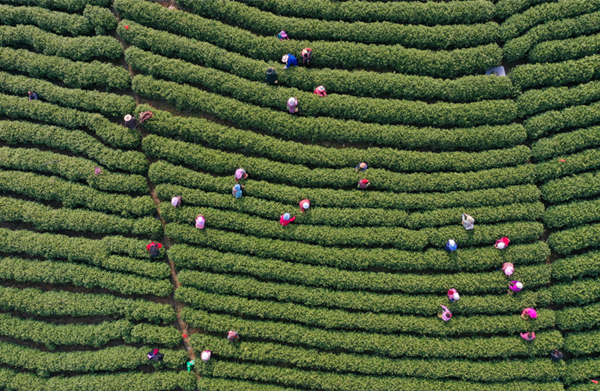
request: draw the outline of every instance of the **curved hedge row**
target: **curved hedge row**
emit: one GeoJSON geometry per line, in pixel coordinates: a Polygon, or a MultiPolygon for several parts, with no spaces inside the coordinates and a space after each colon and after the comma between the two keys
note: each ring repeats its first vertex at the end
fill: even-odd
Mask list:
{"type": "Polygon", "coordinates": [[[430,391],[446,389],[461,391],[500,391],[508,389],[516,389],[524,391],[559,391],[563,389],[563,385],[553,382],[549,383],[529,382],[520,381],[503,384],[469,382],[453,380],[436,380],[394,377],[359,376],[351,374],[334,374],[317,371],[312,372],[276,366],[266,366],[254,364],[242,364],[219,361],[203,368],[203,375],[218,378],[250,380],[273,383],[282,385],[300,387],[297,389],[306,389],[310,387],[317,387],[321,390],[332,391],[349,391],[359,389],[366,389],[373,391],[401,390],[406,391],[430,391]]]}
{"type": "Polygon", "coordinates": [[[548,2],[554,2],[558,0],[498,0],[495,5],[496,12],[495,16],[501,19],[505,19],[515,14],[520,13],[536,4],[548,2]]]}
{"type": "Polygon", "coordinates": [[[528,53],[528,60],[535,62],[549,62],[570,60],[593,55],[599,53],[600,43],[600,33],[595,35],[583,36],[569,39],[544,42],[538,44],[528,53]]]}
{"type": "MultiPolygon", "coordinates": [[[[115,372],[128,369],[133,370],[148,363],[147,352],[147,347],[138,348],[126,346],[115,346],[95,351],[61,352],[51,353],[10,343],[0,343],[0,362],[11,367],[26,369],[47,376],[52,373],[65,372],[115,372]],[[111,360],[105,360],[108,356],[111,360]]],[[[170,369],[177,369],[184,365],[188,358],[188,354],[183,350],[164,350],[165,355],[161,365],[170,369]]]]}
{"type": "Polygon", "coordinates": [[[571,227],[582,225],[600,220],[600,199],[595,200],[572,202],[567,204],[551,206],[546,211],[543,218],[546,226],[550,228],[571,227]]]}
{"type": "MultiPolygon", "coordinates": [[[[99,114],[85,112],[68,108],[64,108],[54,104],[37,101],[30,104],[27,97],[19,97],[8,95],[0,94],[0,114],[1,114],[13,119],[23,119],[32,120],[73,129],[78,129],[82,128],[91,130],[102,140],[114,147],[130,149],[138,147],[142,136],[137,131],[133,131],[123,126],[113,123],[99,114]]],[[[62,102],[56,102],[62,104],[62,102]]]]}
{"type": "MultiPolygon", "coordinates": [[[[355,190],[349,191],[326,189],[301,189],[294,187],[269,183],[262,181],[246,180],[244,192],[246,195],[296,206],[301,199],[308,198],[314,203],[324,207],[355,207],[359,205],[366,208],[379,208],[412,210],[493,206],[497,206],[515,203],[524,203],[535,202],[539,201],[540,191],[537,187],[532,185],[510,186],[503,188],[480,190],[465,192],[433,193],[421,193],[417,194],[362,191],[355,190]]],[[[155,184],[166,183],[201,189],[205,191],[231,194],[232,182],[229,177],[216,177],[178,166],[160,160],[150,166],[148,175],[155,184]]]]}
{"type": "MultiPolygon", "coordinates": [[[[570,333],[566,335],[565,340],[565,350],[566,350],[575,355],[580,355],[598,353],[600,352],[600,346],[597,342],[600,337],[600,331],[589,331],[591,332],[574,333],[570,333]]],[[[599,362],[595,362],[595,367],[600,368],[597,363],[599,362]]]]}
{"type": "Polygon", "coordinates": [[[10,254],[27,254],[31,256],[42,256],[48,259],[65,259],[70,262],[82,262],[107,269],[122,272],[127,272],[151,278],[165,279],[170,277],[170,270],[167,264],[113,255],[99,251],[98,241],[94,240],[51,234],[42,234],[24,230],[11,230],[0,228],[0,242],[3,252],[10,254]]]}
{"type": "MultiPolygon", "coordinates": [[[[404,24],[435,25],[460,24],[468,24],[486,22],[494,18],[494,5],[486,1],[432,2],[358,2],[350,1],[332,2],[321,0],[308,0],[300,3],[289,0],[240,0],[242,2],[280,15],[329,20],[343,20],[351,22],[375,22],[386,21],[404,24]]],[[[191,7],[198,5],[198,0],[179,0],[180,4],[191,7]]]]}
{"type": "MultiPolygon", "coordinates": [[[[249,57],[266,61],[278,60],[287,53],[300,53],[304,47],[312,47],[314,55],[311,66],[351,69],[358,67],[370,67],[380,69],[391,69],[401,73],[405,73],[429,76],[438,76],[453,77],[483,72],[490,67],[498,64],[502,57],[502,50],[496,43],[465,49],[456,49],[452,51],[433,51],[405,48],[399,45],[384,46],[345,42],[308,41],[292,40],[281,42],[273,37],[259,37],[250,32],[219,22],[184,12],[165,8],[158,4],[152,4],[142,0],[115,0],[114,5],[122,19],[129,19],[156,29],[164,30],[213,44],[227,50],[239,53],[243,53],[249,57]]],[[[128,22],[122,20],[118,29],[120,35],[128,22]]]]}
{"type": "Polygon", "coordinates": [[[133,80],[133,91],[142,96],[151,99],[163,99],[176,105],[179,110],[191,109],[204,111],[231,122],[242,128],[249,128],[288,139],[320,141],[355,142],[365,142],[378,145],[387,145],[407,149],[428,148],[432,150],[444,150],[459,149],[480,150],[512,146],[521,143],[525,137],[524,127],[519,124],[495,126],[482,126],[471,128],[456,128],[452,129],[419,127],[399,125],[386,125],[342,120],[326,117],[313,118],[292,116],[288,113],[275,111],[214,94],[186,85],[155,79],[149,76],[137,75],[133,80]]]}
{"type": "Polygon", "coordinates": [[[542,196],[542,198],[552,203],[564,202],[576,198],[585,198],[600,194],[600,172],[595,172],[580,174],[549,181],[540,187],[542,196]]]}
{"type": "Polygon", "coordinates": [[[97,58],[101,59],[104,58],[115,60],[119,58],[123,55],[123,49],[119,42],[115,38],[106,36],[82,37],[70,38],[46,32],[37,27],[31,26],[19,25],[15,27],[5,26],[0,26],[0,46],[30,46],[38,53],[48,56],[56,56],[70,59],[76,61],[87,61],[97,58]]]}
{"type": "Polygon", "coordinates": [[[33,24],[38,26],[44,30],[64,35],[69,34],[73,36],[88,35],[92,32],[93,27],[87,18],[80,15],[51,11],[44,8],[34,7],[15,7],[8,5],[0,5],[0,22],[5,25],[15,25],[24,24],[29,25],[33,24]]]}
{"type": "MultiPolygon", "coordinates": [[[[600,360],[592,358],[584,359],[574,359],[570,361],[563,379],[566,383],[572,383],[578,381],[582,381],[597,377],[600,373],[600,360]]],[[[580,391],[589,390],[593,390],[593,388],[597,388],[595,384],[589,382],[589,383],[577,386],[571,385],[569,389],[580,391]]],[[[567,338],[571,337],[567,334],[567,338]]]]}
{"type": "Polygon", "coordinates": [[[46,146],[54,149],[65,150],[75,154],[82,155],[92,159],[112,170],[123,170],[131,173],[142,174],[146,173],[148,169],[148,162],[144,154],[136,151],[126,151],[111,149],[95,138],[83,131],[20,121],[0,121],[0,140],[12,145],[24,143],[39,146],[46,146]]]}
{"type": "Polygon", "coordinates": [[[173,327],[163,327],[144,323],[136,325],[126,320],[106,321],[99,324],[54,324],[36,320],[15,318],[7,314],[0,314],[0,334],[15,339],[30,341],[44,345],[48,350],[53,350],[58,346],[65,346],[74,345],[100,347],[114,340],[122,339],[129,343],[143,342],[149,344],[158,344],[166,346],[177,346],[181,341],[181,333],[173,327]]]}
{"type": "Polygon", "coordinates": [[[483,24],[466,25],[462,24],[445,26],[437,24],[428,27],[412,21],[405,25],[392,23],[386,21],[374,23],[335,21],[288,17],[262,11],[239,2],[216,0],[210,2],[189,0],[181,2],[183,6],[188,6],[195,13],[210,19],[217,20],[265,36],[276,36],[284,25],[287,33],[293,39],[299,39],[311,41],[333,41],[356,42],[368,44],[397,44],[412,48],[436,50],[454,48],[462,48],[494,43],[499,35],[499,27],[497,23],[491,22],[483,24]]]}
{"type": "Polygon", "coordinates": [[[533,143],[532,148],[533,156],[537,159],[544,159],[572,153],[590,147],[600,147],[600,126],[595,126],[585,129],[581,129],[563,134],[559,134],[552,137],[540,139],[533,143]]]}
{"type": "Polygon", "coordinates": [[[112,13],[110,9],[87,4],[84,9],[83,14],[90,22],[95,28],[96,35],[106,35],[110,31],[117,29],[117,21],[115,17],[112,13]]]}
{"type": "Polygon", "coordinates": [[[549,289],[553,297],[554,304],[574,304],[579,305],[586,304],[597,301],[600,297],[600,279],[582,279],[566,284],[554,285],[549,289]]]}
{"type": "Polygon", "coordinates": [[[521,379],[544,381],[551,381],[563,373],[564,369],[558,367],[547,359],[508,360],[483,362],[453,359],[391,359],[377,356],[342,353],[337,354],[311,349],[269,343],[240,341],[236,347],[222,339],[203,334],[195,334],[190,337],[190,343],[195,350],[210,350],[217,358],[238,360],[273,365],[284,363],[289,366],[305,369],[384,376],[404,376],[439,379],[456,378],[465,381],[503,382],[521,379]]]}
{"type": "MultiPolygon", "coordinates": [[[[276,162],[262,158],[247,157],[241,154],[225,152],[219,150],[206,148],[198,145],[151,135],[144,138],[142,143],[145,153],[152,157],[165,159],[173,163],[189,165],[197,169],[222,174],[233,173],[239,166],[243,167],[256,178],[303,187],[354,188],[363,175],[349,167],[344,170],[321,168],[311,169],[305,166],[276,162]]],[[[523,165],[515,167],[509,167],[463,173],[414,173],[410,174],[389,172],[383,169],[371,168],[367,175],[373,187],[382,190],[393,190],[398,188],[398,183],[402,183],[402,190],[408,192],[474,190],[504,186],[518,185],[532,183],[534,178],[534,169],[532,165],[523,165]]]]}
{"type": "Polygon", "coordinates": [[[366,149],[350,148],[338,149],[287,141],[226,126],[201,118],[175,116],[168,112],[154,109],[148,105],[139,105],[134,112],[153,111],[154,116],[144,123],[144,128],[157,135],[205,145],[212,148],[238,151],[258,156],[262,155],[270,159],[313,167],[351,167],[363,160],[368,162],[373,167],[387,168],[393,171],[429,172],[434,171],[471,171],[525,164],[530,156],[530,150],[525,146],[517,146],[512,148],[484,151],[475,153],[465,152],[441,152],[437,153],[397,150],[398,149],[371,147],[366,149]]]}
{"type": "Polygon", "coordinates": [[[600,224],[590,224],[587,225],[553,233],[548,238],[548,243],[551,248],[561,254],[568,254],[574,251],[590,247],[600,247],[600,224]]]}
{"type": "Polygon", "coordinates": [[[569,84],[575,84],[586,83],[593,79],[600,77],[600,56],[594,55],[575,60],[570,60],[558,63],[538,64],[529,64],[519,65],[512,69],[509,76],[515,85],[523,90],[533,88],[552,86],[556,87],[569,84]]]}
{"type": "Polygon", "coordinates": [[[599,112],[600,102],[597,102],[590,105],[574,106],[565,109],[561,111],[548,111],[530,118],[525,123],[525,127],[530,138],[537,138],[549,132],[557,132],[565,129],[590,126],[600,122],[600,116],[599,112]]]}
{"type": "Polygon", "coordinates": [[[57,177],[49,177],[32,173],[19,171],[8,171],[0,170],[0,191],[7,193],[13,193],[27,196],[41,201],[57,201],[67,208],[83,207],[97,211],[119,214],[123,217],[148,216],[156,212],[156,206],[150,196],[132,197],[127,195],[103,193],[88,186],[63,180],[57,177]]]}
{"type": "Polygon", "coordinates": [[[162,237],[162,227],[159,221],[151,217],[136,219],[128,219],[93,211],[78,209],[55,209],[35,202],[25,201],[13,198],[0,197],[0,219],[7,222],[24,222],[33,225],[37,230],[48,231],[70,230],[80,232],[109,233],[124,233],[149,236],[155,239],[162,237]]]}
{"type": "Polygon", "coordinates": [[[59,175],[71,181],[85,181],[93,189],[126,193],[146,193],[148,189],[148,184],[145,178],[140,175],[113,173],[104,171],[99,175],[94,175],[95,165],[92,161],[86,159],[32,149],[0,147],[0,167],[5,169],[29,171],[59,175]]]}
{"type": "Polygon", "coordinates": [[[95,60],[90,63],[70,60],[63,58],[38,54],[22,49],[0,48],[0,69],[8,71],[15,71],[28,74],[32,77],[37,78],[41,77],[60,80],[70,87],[79,88],[98,86],[109,88],[125,89],[131,85],[131,78],[127,70],[122,67],[100,62],[95,60]]]}
{"type": "Polygon", "coordinates": [[[578,153],[570,155],[562,162],[559,160],[553,160],[535,164],[536,177],[538,181],[545,181],[567,175],[600,167],[600,149],[589,149],[578,153]]]}
{"type": "Polygon", "coordinates": [[[553,263],[552,272],[552,277],[555,279],[571,280],[577,277],[588,276],[597,277],[600,273],[600,252],[595,251],[591,251],[584,254],[558,259],[553,263]]]}
{"type": "Polygon", "coordinates": [[[529,51],[538,43],[545,41],[570,38],[576,36],[600,32],[600,12],[594,12],[596,13],[586,14],[570,19],[564,19],[547,23],[533,28],[524,35],[509,41],[503,46],[504,56],[507,61],[513,62],[526,56],[529,51]]]}
{"type": "MultiPolygon", "coordinates": [[[[463,213],[478,216],[478,223],[492,223],[504,221],[532,221],[541,218],[544,212],[544,207],[541,202],[531,204],[512,204],[507,206],[475,208],[464,208],[444,209],[419,213],[408,214],[404,211],[396,210],[361,208],[315,208],[308,214],[300,214],[295,221],[301,224],[342,226],[400,226],[412,229],[457,224],[457,217],[463,213]]],[[[229,195],[210,193],[186,188],[181,186],[160,184],[156,188],[157,196],[163,200],[170,200],[174,194],[181,195],[186,205],[191,205],[215,208],[241,212],[265,218],[275,218],[290,210],[290,205],[249,197],[240,202],[229,195]]],[[[159,206],[162,211],[173,207],[166,201],[159,206]]],[[[182,209],[192,209],[183,205],[182,209]]]]}
{"type": "Polygon", "coordinates": [[[93,5],[103,7],[108,7],[110,4],[110,0],[0,0],[5,3],[20,4],[30,6],[34,6],[51,9],[56,9],[73,12],[80,12],[84,10],[87,5],[93,5]]]}
{"type": "Polygon", "coordinates": [[[388,97],[396,99],[435,99],[459,103],[490,99],[504,99],[514,97],[519,91],[508,77],[489,77],[485,75],[466,76],[455,79],[445,79],[420,76],[357,70],[321,69],[298,67],[291,72],[283,71],[283,64],[251,59],[240,54],[229,52],[206,42],[202,42],[146,27],[134,22],[128,22],[130,29],[118,31],[125,42],[154,53],[169,57],[175,57],[196,64],[218,69],[252,81],[264,82],[266,69],[270,66],[276,67],[280,84],[311,92],[320,84],[326,86],[329,92],[369,97],[388,97]]]}
{"type": "Polygon", "coordinates": [[[151,295],[162,297],[167,296],[173,292],[173,287],[168,279],[153,279],[114,272],[106,271],[93,267],[69,263],[49,261],[26,260],[18,258],[1,258],[0,263],[0,279],[4,280],[33,283],[61,284],[71,284],[75,286],[82,286],[88,288],[102,288],[126,294],[151,295]]]}
{"type": "MultiPolygon", "coordinates": [[[[325,296],[338,297],[329,305],[361,309],[371,308],[374,312],[399,312],[418,315],[433,315],[439,312],[439,296],[409,295],[392,294],[386,296],[364,292],[394,292],[405,277],[392,273],[381,272],[377,273],[342,270],[325,266],[315,266],[294,262],[285,262],[280,260],[233,253],[223,253],[204,247],[194,247],[182,244],[174,244],[169,251],[169,255],[178,268],[186,268],[213,271],[219,273],[235,273],[280,282],[279,287],[285,286],[281,282],[304,285],[310,288],[293,285],[295,289],[314,292],[319,291],[325,296]],[[350,293],[326,291],[321,288],[328,288],[336,290],[351,290],[353,297],[351,302],[341,299],[350,293]],[[355,301],[359,296],[365,301],[355,301]],[[353,290],[361,290],[360,295],[353,290]],[[201,252],[195,251],[200,248],[201,252]]],[[[544,289],[534,292],[528,291],[507,301],[506,297],[496,296],[468,296],[453,304],[453,310],[463,314],[478,314],[483,313],[492,314],[518,312],[521,307],[532,307],[550,302],[551,297],[544,289]]],[[[517,251],[496,263],[486,258],[490,268],[506,260],[519,259],[518,267],[543,260],[542,256],[549,252],[546,246],[546,252],[541,251],[539,243],[517,246],[517,251]],[[523,258],[513,256],[520,250],[524,251],[523,258]],[[538,257],[534,258],[536,248],[538,257]]],[[[457,255],[458,260],[462,265],[469,257],[485,256],[484,251],[469,249],[457,255]]],[[[469,268],[457,270],[450,267],[442,270],[445,272],[469,270],[469,268]]],[[[486,270],[478,265],[472,271],[486,270]]],[[[188,270],[180,273],[194,273],[188,270]]],[[[433,255],[431,250],[428,255],[433,255]]]]}
{"type": "Polygon", "coordinates": [[[560,109],[571,106],[588,104],[592,102],[600,100],[600,81],[593,81],[588,83],[569,88],[570,87],[551,87],[540,90],[530,90],[525,92],[516,99],[517,108],[519,116],[523,117],[537,113],[554,109],[560,109]]]}
{"type": "Polygon", "coordinates": [[[562,19],[571,18],[580,15],[593,12],[600,10],[600,2],[597,0],[564,0],[556,3],[552,3],[542,4],[532,7],[521,13],[508,18],[501,26],[500,32],[501,38],[505,41],[515,38],[536,25],[562,19]]]}
{"type": "MultiPolygon", "coordinates": [[[[209,91],[232,98],[236,101],[287,112],[285,104],[290,96],[296,97],[300,103],[300,115],[308,117],[327,117],[385,124],[398,124],[445,127],[452,126],[502,125],[511,122],[517,115],[517,105],[511,100],[493,100],[461,104],[440,102],[429,104],[421,101],[391,100],[368,98],[361,98],[345,95],[330,94],[325,98],[317,96],[313,93],[285,87],[274,88],[262,82],[253,82],[215,69],[201,67],[180,60],[170,59],[147,52],[131,46],[126,52],[127,63],[135,70],[157,77],[162,77],[180,83],[191,83],[205,87],[209,91]]],[[[209,102],[218,99],[217,95],[207,99],[209,102]]],[[[184,86],[190,93],[196,89],[184,86]]]]}
{"type": "Polygon", "coordinates": [[[267,342],[282,342],[288,344],[330,350],[342,350],[352,353],[367,353],[371,355],[381,355],[391,357],[465,358],[473,359],[518,356],[532,357],[541,355],[546,356],[551,349],[561,348],[564,340],[558,331],[538,332],[536,336],[536,344],[526,344],[520,338],[510,337],[475,337],[460,339],[430,338],[402,335],[389,335],[342,331],[329,331],[279,322],[247,320],[227,315],[221,315],[193,309],[186,307],[181,310],[181,318],[193,327],[198,327],[210,332],[223,332],[223,330],[235,330],[249,339],[258,338],[267,342]]]}
{"type": "MultiPolygon", "coordinates": [[[[243,276],[236,276],[185,270],[179,273],[178,277],[181,284],[197,288],[201,291],[225,295],[241,296],[246,298],[274,300],[280,302],[300,304],[309,307],[296,307],[290,305],[288,309],[295,308],[300,312],[311,312],[306,308],[317,306],[333,309],[339,309],[357,311],[363,311],[409,315],[423,315],[433,317],[438,313],[440,297],[432,295],[413,297],[409,295],[363,293],[337,291],[287,284],[267,282],[243,276]],[[424,304],[418,305],[416,300],[425,300],[424,304]]],[[[497,315],[494,311],[480,307],[483,298],[489,300],[495,308],[499,299],[489,295],[485,297],[475,296],[475,301],[469,297],[459,306],[452,305],[452,311],[464,315],[472,315],[482,313],[497,315]]],[[[193,289],[184,289],[180,296],[197,308],[204,306],[199,300],[205,293],[198,293],[193,289]]],[[[434,319],[418,318],[406,318],[406,328],[415,327],[415,322],[433,323],[434,319]]],[[[259,306],[255,300],[250,300],[250,306],[242,310],[237,305],[226,307],[231,310],[236,307],[236,312],[243,312],[259,306]]],[[[480,318],[476,316],[458,320],[459,325],[474,323],[480,318]]],[[[545,321],[531,326],[538,330],[546,327],[550,321],[549,317],[545,321]]],[[[423,329],[435,334],[444,332],[440,329],[429,326],[423,329]]],[[[272,303],[275,307],[284,305],[281,314],[286,313],[291,316],[287,309],[287,304],[272,303]]],[[[507,322],[500,322],[488,330],[498,327],[507,327],[507,322]]],[[[503,311],[511,315],[520,312],[511,308],[503,311]]],[[[385,327],[391,326],[396,318],[390,318],[385,327]]],[[[451,333],[465,332],[451,328],[451,333]]],[[[532,301],[534,295],[529,295],[526,301],[532,301]]],[[[425,331],[411,331],[418,333],[429,333],[425,331]]],[[[343,312],[331,312],[342,316],[343,312]]],[[[323,316],[333,318],[327,315],[323,312],[323,316]]],[[[367,314],[359,313],[359,317],[367,314]]],[[[232,302],[239,299],[231,298],[232,302]]],[[[216,301],[227,299],[223,297],[216,301]]],[[[319,315],[317,310],[313,315],[319,315]]],[[[240,299],[240,303],[246,299],[240,299]]]]}
{"type": "Polygon", "coordinates": [[[26,96],[27,92],[31,90],[37,93],[39,98],[47,102],[63,106],[87,111],[96,112],[106,116],[121,117],[128,113],[132,113],[136,106],[133,97],[126,95],[120,95],[95,91],[59,87],[51,83],[46,81],[23,76],[0,72],[0,91],[16,95],[26,96]]]}
{"type": "Polygon", "coordinates": [[[57,290],[47,291],[32,288],[20,289],[0,286],[0,308],[6,311],[18,311],[39,316],[70,316],[74,317],[97,316],[111,316],[115,318],[122,318],[139,321],[144,320],[154,323],[171,323],[176,321],[175,312],[172,305],[153,302],[141,299],[131,299],[121,298],[106,294],[97,294],[75,293],[57,290]]]}
{"type": "Polygon", "coordinates": [[[597,328],[600,324],[600,303],[598,303],[580,307],[571,307],[561,310],[555,312],[557,326],[560,330],[565,331],[569,330],[578,331],[591,328],[597,328]]]}

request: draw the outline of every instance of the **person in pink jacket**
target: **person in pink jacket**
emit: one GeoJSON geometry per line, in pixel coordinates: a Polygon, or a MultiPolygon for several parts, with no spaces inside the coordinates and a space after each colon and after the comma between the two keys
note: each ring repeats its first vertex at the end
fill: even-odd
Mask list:
{"type": "Polygon", "coordinates": [[[531,308],[525,308],[522,312],[521,317],[526,320],[527,319],[531,318],[532,319],[536,319],[537,317],[537,313],[535,309],[531,308]]]}
{"type": "Polygon", "coordinates": [[[314,91],[314,93],[322,97],[325,97],[327,95],[326,92],[325,87],[321,85],[322,86],[318,86],[314,91]]]}
{"type": "Polygon", "coordinates": [[[455,302],[459,300],[460,298],[459,294],[456,289],[452,288],[453,289],[449,289],[447,293],[449,301],[451,302],[455,302]]]}
{"type": "Polygon", "coordinates": [[[510,276],[513,274],[514,270],[514,264],[509,262],[505,262],[502,266],[502,269],[506,276],[510,276]]]}
{"type": "Polygon", "coordinates": [[[502,237],[501,239],[497,240],[494,247],[501,250],[506,248],[509,245],[510,241],[507,237],[502,237]]]}
{"type": "Polygon", "coordinates": [[[310,201],[307,199],[303,199],[299,204],[301,212],[304,213],[310,208],[310,201]]]}
{"type": "Polygon", "coordinates": [[[452,317],[452,315],[448,308],[443,305],[441,305],[443,312],[439,314],[438,313],[438,317],[445,321],[447,321],[451,319],[452,317]]]}
{"type": "Polygon", "coordinates": [[[513,294],[522,290],[523,286],[522,282],[518,281],[511,281],[509,284],[509,288],[508,292],[509,294],[513,294]]]}
{"type": "Polygon", "coordinates": [[[535,333],[533,332],[529,332],[527,333],[520,333],[520,335],[523,339],[527,341],[531,341],[535,339],[535,333]]]}
{"type": "Polygon", "coordinates": [[[280,221],[279,221],[282,226],[287,226],[287,225],[295,220],[295,216],[293,217],[291,217],[289,213],[286,213],[280,217],[280,221]]]}
{"type": "Polygon", "coordinates": [[[199,229],[203,229],[205,225],[205,219],[202,215],[198,215],[195,221],[195,227],[199,229]]]}

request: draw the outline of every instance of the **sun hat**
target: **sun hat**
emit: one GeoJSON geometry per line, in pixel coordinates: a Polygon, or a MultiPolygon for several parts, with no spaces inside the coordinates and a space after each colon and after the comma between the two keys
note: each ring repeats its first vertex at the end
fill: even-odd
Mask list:
{"type": "Polygon", "coordinates": [[[500,249],[504,249],[506,245],[505,244],[504,242],[501,242],[497,244],[497,248],[500,249]]]}
{"type": "Polygon", "coordinates": [[[453,300],[457,301],[458,299],[459,301],[460,297],[457,291],[455,294],[454,292],[453,299],[453,300]]]}
{"type": "Polygon", "coordinates": [[[289,56],[287,55],[285,55],[283,56],[281,61],[284,63],[288,63],[287,62],[289,58],[289,56]]]}
{"type": "Polygon", "coordinates": [[[448,240],[448,244],[451,246],[455,246],[456,244],[456,243],[453,239],[449,239],[451,240],[448,240]]]}
{"type": "Polygon", "coordinates": [[[518,289],[522,289],[523,288],[523,284],[521,282],[517,282],[516,285],[516,286],[518,289]]]}
{"type": "Polygon", "coordinates": [[[303,206],[303,209],[307,209],[311,206],[310,205],[308,202],[304,202],[302,206],[303,206]]]}
{"type": "Polygon", "coordinates": [[[241,190],[241,186],[238,184],[237,183],[234,187],[234,190],[238,191],[241,190]]]}
{"type": "Polygon", "coordinates": [[[290,97],[287,102],[288,105],[293,106],[297,104],[297,102],[295,98],[294,97],[290,97]]]}
{"type": "Polygon", "coordinates": [[[124,120],[126,121],[130,121],[133,117],[131,115],[127,114],[126,116],[125,114],[124,120]]]}
{"type": "Polygon", "coordinates": [[[206,350],[201,353],[201,358],[204,362],[208,362],[211,357],[211,351],[208,351],[206,350]]]}
{"type": "Polygon", "coordinates": [[[289,220],[291,217],[289,213],[285,213],[283,216],[284,221],[285,220],[289,220]]]}
{"type": "Polygon", "coordinates": [[[505,268],[504,272],[506,276],[511,276],[513,274],[514,270],[514,268],[510,266],[509,266],[505,268]]]}
{"type": "Polygon", "coordinates": [[[363,162],[359,164],[360,169],[361,168],[365,168],[367,165],[367,163],[365,162],[363,162]]]}
{"type": "Polygon", "coordinates": [[[321,85],[322,86],[318,86],[317,89],[320,91],[325,91],[325,87],[321,85]]]}

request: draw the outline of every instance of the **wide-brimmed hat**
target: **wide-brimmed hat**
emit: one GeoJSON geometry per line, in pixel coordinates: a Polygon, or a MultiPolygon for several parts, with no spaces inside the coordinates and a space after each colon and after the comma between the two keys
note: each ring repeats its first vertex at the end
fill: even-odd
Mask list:
{"type": "Polygon", "coordinates": [[[283,219],[286,220],[290,220],[291,217],[289,213],[285,213],[283,216],[283,219]]]}
{"type": "Polygon", "coordinates": [[[285,55],[283,56],[281,61],[284,63],[288,63],[287,62],[289,58],[289,55],[285,55]]]}
{"type": "Polygon", "coordinates": [[[365,162],[363,162],[359,164],[360,169],[361,168],[365,168],[367,165],[367,163],[365,162]]]}
{"type": "Polygon", "coordinates": [[[310,206],[309,202],[305,202],[302,204],[303,208],[304,209],[308,209],[310,206]]]}
{"type": "Polygon", "coordinates": [[[457,245],[456,244],[456,243],[453,239],[449,239],[451,240],[448,240],[448,244],[451,246],[457,245]]]}
{"type": "Polygon", "coordinates": [[[500,249],[504,249],[506,245],[505,244],[504,242],[500,242],[497,244],[497,248],[500,249]]]}
{"type": "Polygon", "coordinates": [[[238,184],[237,183],[234,187],[234,190],[238,191],[241,190],[241,186],[238,184]]]}
{"type": "Polygon", "coordinates": [[[521,289],[523,288],[523,284],[521,282],[517,282],[516,285],[517,288],[521,289]]]}
{"type": "Polygon", "coordinates": [[[268,71],[266,72],[270,74],[275,72],[275,68],[274,67],[270,67],[266,70],[268,71]]]}
{"type": "Polygon", "coordinates": [[[126,121],[130,121],[133,117],[131,115],[127,114],[126,116],[125,114],[124,120],[126,121]]]}
{"type": "Polygon", "coordinates": [[[323,91],[325,91],[325,87],[321,85],[322,86],[318,86],[317,89],[322,92],[323,91]]]}
{"type": "Polygon", "coordinates": [[[290,97],[287,102],[288,104],[288,105],[292,106],[297,104],[297,102],[296,98],[292,97],[290,97]]]}

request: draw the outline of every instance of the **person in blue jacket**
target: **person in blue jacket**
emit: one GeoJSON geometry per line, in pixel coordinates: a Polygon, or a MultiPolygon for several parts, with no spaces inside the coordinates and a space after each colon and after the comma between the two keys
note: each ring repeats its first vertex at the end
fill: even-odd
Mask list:
{"type": "Polygon", "coordinates": [[[296,58],[296,57],[291,54],[287,54],[282,57],[282,62],[286,64],[287,65],[283,68],[285,69],[289,68],[291,66],[298,66],[298,62],[296,58]]]}
{"type": "Polygon", "coordinates": [[[232,193],[235,198],[241,198],[242,196],[242,192],[243,188],[244,187],[239,184],[236,184],[232,189],[232,193]]]}
{"type": "Polygon", "coordinates": [[[449,239],[444,248],[446,251],[451,252],[457,250],[457,246],[456,242],[452,239],[449,239]]]}

